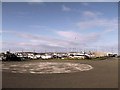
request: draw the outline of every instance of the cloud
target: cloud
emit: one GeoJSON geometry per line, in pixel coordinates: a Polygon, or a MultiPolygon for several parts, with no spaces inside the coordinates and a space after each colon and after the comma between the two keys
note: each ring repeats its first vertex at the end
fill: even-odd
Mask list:
{"type": "Polygon", "coordinates": [[[56,32],[57,36],[58,34],[60,38],[59,39],[46,36],[38,35],[34,35],[26,33],[22,33],[13,31],[3,31],[5,32],[12,35],[16,35],[19,38],[27,39],[25,43],[25,41],[21,42],[17,41],[19,42],[15,41],[5,41],[7,42],[2,45],[4,45],[4,49],[7,48],[7,50],[10,49],[15,50],[16,47],[16,50],[23,50],[21,49],[28,50],[50,50],[48,51],[52,50],[50,51],[54,50],[58,50],[65,51],[62,49],[75,48],[83,49],[88,46],[90,46],[87,44],[91,44],[93,42],[95,43],[98,39],[99,41],[98,37],[100,37],[96,34],[85,35],[81,35],[80,33],[72,31],[60,31],[56,32]]]}
{"type": "Polygon", "coordinates": [[[57,31],[57,34],[66,38],[74,40],[76,38],[81,36],[77,33],[72,31],[57,31]]]}
{"type": "Polygon", "coordinates": [[[2,30],[0,28],[0,34],[2,34],[2,30]]]}
{"type": "Polygon", "coordinates": [[[102,13],[100,12],[95,12],[89,11],[85,11],[83,12],[82,13],[83,17],[91,18],[95,18],[100,15],[102,15],[102,13]]]}
{"type": "MultiPolygon", "coordinates": [[[[52,47],[64,48],[69,47],[84,47],[89,44],[94,42],[94,43],[98,41],[100,38],[101,34],[97,33],[92,33],[88,35],[89,34],[81,34],[77,32],[69,31],[56,31],[56,34],[60,36],[61,38],[62,39],[58,39],[46,36],[38,35],[34,35],[26,33],[22,33],[14,31],[4,31],[4,33],[6,33],[10,34],[15,35],[19,38],[27,39],[27,42],[19,42],[19,46],[23,46],[27,47],[26,46],[30,47],[33,46],[31,47],[39,46],[43,45],[44,47],[44,45],[52,47]]],[[[8,45],[12,45],[14,44],[10,44],[8,45]]]]}
{"type": "MultiPolygon", "coordinates": [[[[77,23],[77,25],[81,30],[90,29],[99,28],[97,27],[102,28],[109,30],[107,29],[111,29],[111,31],[114,31],[115,29],[116,26],[117,28],[118,23],[117,25],[117,20],[115,19],[102,19],[96,18],[98,19],[89,20],[81,21],[77,23]]],[[[116,30],[117,30],[118,29],[116,29],[116,30]]]]}
{"type": "MultiPolygon", "coordinates": [[[[77,45],[77,43],[69,40],[58,39],[45,36],[39,35],[40,36],[28,34],[26,33],[22,33],[11,31],[3,31],[9,34],[11,34],[15,35],[20,38],[27,39],[29,40],[26,42],[15,42],[18,44],[13,43],[15,44],[14,45],[21,47],[19,46],[24,47],[22,46],[26,47],[30,47],[28,48],[34,47],[32,48],[37,47],[42,47],[40,46],[45,47],[43,46],[54,48],[54,47],[57,48],[57,47],[60,48],[65,48],[69,46],[69,47],[73,47],[77,45]]],[[[9,45],[13,45],[13,44],[7,44],[9,45]]]]}
{"type": "Polygon", "coordinates": [[[62,11],[68,11],[66,12],[71,11],[71,8],[68,7],[64,5],[62,5],[62,11]]]}
{"type": "MultiPolygon", "coordinates": [[[[58,37],[60,37],[59,39],[46,36],[38,35],[34,35],[26,33],[22,33],[13,31],[3,31],[5,32],[12,35],[16,35],[19,38],[27,39],[26,43],[24,40],[23,42],[17,41],[7,41],[3,40],[3,47],[4,45],[3,49],[6,50],[4,49],[9,50],[7,49],[16,50],[14,51],[18,50],[18,51],[23,49],[24,50],[30,50],[30,51],[35,49],[36,50],[40,51],[40,50],[44,51],[45,50],[50,51],[54,50],[58,50],[65,51],[62,49],[73,48],[82,49],[87,48],[85,49],[90,49],[92,44],[94,43],[94,44],[98,42],[101,38],[102,34],[100,33],[96,33],[82,34],[78,32],[72,31],[56,31],[56,35],[57,33],[58,37]]],[[[95,46],[94,48],[96,48],[95,46]]]]}
{"type": "Polygon", "coordinates": [[[94,42],[94,43],[98,41],[100,39],[101,35],[100,33],[92,33],[88,35],[89,34],[81,34],[77,32],[69,31],[58,31],[57,34],[66,39],[72,41],[70,42],[75,42],[77,46],[78,44],[78,46],[81,45],[79,46],[83,45],[87,45],[94,42]]]}
{"type": "Polygon", "coordinates": [[[76,23],[76,24],[80,29],[81,30],[88,30],[92,29],[101,28],[105,30],[105,32],[116,31],[118,26],[118,22],[117,18],[112,18],[110,19],[98,17],[103,14],[99,12],[96,12],[86,11],[82,13],[83,15],[82,20],[76,23]]]}
{"type": "Polygon", "coordinates": [[[12,35],[24,38],[30,38],[37,39],[39,37],[26,33],[24,33],[16,31],[11,31],[13,30],[9,31],[11,30],[7,31],[9,30],[3,30],[3,35],[5,33],[12,34],[12,35]]]}

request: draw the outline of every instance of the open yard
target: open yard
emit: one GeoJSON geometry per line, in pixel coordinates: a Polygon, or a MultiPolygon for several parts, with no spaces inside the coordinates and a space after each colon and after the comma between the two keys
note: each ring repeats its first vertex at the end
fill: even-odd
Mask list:
{"type": "MultiPolygon", "coordinates": [[[[56,60],[58,61],[53,60],[49,60],[50,63],[55,63],[53,64],[48,67],[53,67],[52,70],[54,69],[58,71],[57,72],[51,73],[39,73],[31,72],[33,73],[27,72],[27,70],[31,70],[35,68],[35,64],[37,68],[37,66],[42,64],[38,64],[40,63],[44,63],[43,64],[48,62],[47,60],[43,60],[41,61],[37,60],[33,61],[12,62],[3,62],[3,71],[2,84],[3,88],[117,88],[118,86],[118,60],[115,58],[110,58],[112,59],[102,60],[91,60],[93,61],[87,60],[56,60]],[[29,67],[27,66],[21,69],[23,69],[23,72],[15,72],[10,71],[15,69],[15,67],[16,67],[18,71],[22,65],[29,65],[27,64],[32,65],[34,64],[34,66],[29,67]],[[83,68],[82,66],[79,65],[90,65],[92,68],[89,70],[78,70],[80,68],[78,67],[83,68]],[[64,72],[60,73],[59,68],[66,68],[67,66],[68,72],[66,73],[64,72]],[[57,63],[62,67],[58,67],[58,65],[56,63],[57,63]],[[14,66],[16,65],[20,65],[18,66],[14,66]],[[71,69],[71,65],[73,66],[71,69]],[[57,66],[55,67],[55,64],[57,66]],[[11,65],[11,69],[10,67],[11,65]],[[13,66],[14,68],[12,68],[13,66]],[[55,69],[56,68],[57,67],[57,69],[55,69]],[[26,73],[25,71],[26,69],[26,73]],[[34,68],[31,68],[32,67],[34,68]],[[77,68],[77,71],[76,69],[77,68]]],[[[44,66],[40,66],[38,70],[39,71],[44,66]]],[[[89,67],[85,67],[84,69],[91,68],[89,67]]],[[[42,70],[45,69],[44,67],[42,70]]],[[[47,71],[50,72],[52,72],[51,71],[47,71]]],[[[46,69],[48,69],[47,67],[46,69]]]]}

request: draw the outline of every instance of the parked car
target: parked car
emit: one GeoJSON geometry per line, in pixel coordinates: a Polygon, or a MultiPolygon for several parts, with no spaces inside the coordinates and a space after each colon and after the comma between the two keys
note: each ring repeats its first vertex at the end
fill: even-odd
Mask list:
{"type": "Polygon", "coordinates": [[[50,55],[42,55],[41,58],[44,59],[51,59],[53,57],[50,55]]]}

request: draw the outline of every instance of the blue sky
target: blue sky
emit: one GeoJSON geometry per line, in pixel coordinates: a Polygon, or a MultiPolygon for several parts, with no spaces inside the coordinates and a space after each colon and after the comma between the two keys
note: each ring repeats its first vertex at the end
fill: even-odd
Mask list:
{"type": "Polygon", "coordinates": [[[109,2],[105,3],[101,2],[97,3],[78,2],[80,3],[60,2],[53,3],[45,2],[25,2],[8,3],[6,2],[2,3],[2,19],[3,41],[3,51],[10,49],[13,51],[22,51],[20,50],[31,51],[36,50],[37,52],[44,51],[51,51],[70,50],[76,47],[78,50],[83,49],[96,49],[110,51],[114,48],[115,49],[117,48],[118,36],[118,30],[117,26],[118,18],[118,7],[116,2],[112,3],[109,2]]]}

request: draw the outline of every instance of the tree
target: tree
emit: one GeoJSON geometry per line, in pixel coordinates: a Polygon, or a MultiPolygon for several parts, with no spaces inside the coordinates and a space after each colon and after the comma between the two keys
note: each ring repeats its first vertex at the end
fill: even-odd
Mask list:
{"type": "Polygon", "coordinates": [[[21,58],[18,57],[14,54],[9,52],[10,51],[7,51],[5,57],[6,57],[6,61],[21,61],[21,58]]]}

